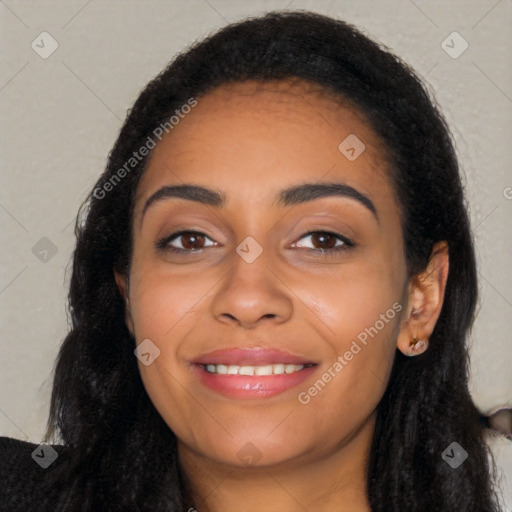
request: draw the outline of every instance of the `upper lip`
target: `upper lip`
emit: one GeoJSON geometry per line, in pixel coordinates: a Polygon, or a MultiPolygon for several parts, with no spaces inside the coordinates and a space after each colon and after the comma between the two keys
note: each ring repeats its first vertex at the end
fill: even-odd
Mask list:
{"type": "Polygon", "coordinates": [[[192,364],[217,364],[240,365],[273,364],[294,364],[298,365],[317,364],[316,362],[281,350],[265,348],[227,348],[213,351],[202,355],[192,360],[192,364]]]}

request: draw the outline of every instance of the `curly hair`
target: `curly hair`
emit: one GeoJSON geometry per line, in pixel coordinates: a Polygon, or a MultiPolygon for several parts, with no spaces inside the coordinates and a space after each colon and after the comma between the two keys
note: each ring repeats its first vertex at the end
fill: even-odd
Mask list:
{"type": "Polygon", "coordinates": [[[424,85],[406,63],[348,23],[308,11],[275,11],[231,24],[186,49],[146,86],[127,115],[104,171],[82,207],[75,226],[76,241],[69,295],[69,312],[72,324],[56,359],[54,381],[45,441],[60,439],[70,450],[69,463],[53,472],[45,484],[54,491],[65,488],[68,494],[53,509],[84,511],[187,511],[187,486],[178,461],[176,437],[151,402],[142,382],[134,355],[135,341],[125,325],[125,306],[114,278],[114,269],[129,274],[132,245],[132,222],[135,192],[149,156],[142,158],[105,197],[99,194],[155,130],[191,98],[199,98],[215,88],[232,82],[300,79],[316,85],[334,97],[350,101],[363,114],[391,156],[393,172],[391,179],[401,211],[407,266],[410,277],[426,269],[435,242],[448,242],[450,265],[442,311],[430,340],[430,349],[420,357],[407,358],[397,350],[389,383],[379,406],[368,467],[367,492],[373,512],[432,511],[490,512],[500,510],[494,487],[494,465],[485,438],[485,428],[468,390],[468,353],[465,341],[473,321],[477,296],[476,267],[472,237],[456,155],[447,124],[424,85]],[[440,456],[454,440],[468,452],[468,459],[454,471],[440,456]]]}

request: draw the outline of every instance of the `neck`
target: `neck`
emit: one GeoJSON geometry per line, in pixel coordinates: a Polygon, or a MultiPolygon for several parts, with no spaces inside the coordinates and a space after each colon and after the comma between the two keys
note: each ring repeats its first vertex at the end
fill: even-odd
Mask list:
{"type": "Polygon", "coordinates": [[[187,507],[203,512],[224,512],[230,510],[244,510],[244,512],[259,512],[263,510],[278,510],[282,512],[303,512],[310,509],[319,512],[372,512],[367,497],[367,468],[375,421],[374,414],[348,439],[344,439],[340,445],[329,453],[309,453],[273,466],[243,468],[217,462],[188,449],[184,444],[178,442],[178,455],[187,486],[187,507]]]}

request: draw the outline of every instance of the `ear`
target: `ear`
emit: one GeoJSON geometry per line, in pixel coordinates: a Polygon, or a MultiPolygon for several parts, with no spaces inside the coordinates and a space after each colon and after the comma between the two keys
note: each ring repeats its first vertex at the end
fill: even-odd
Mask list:
{"type": "Polygon", "coordinates": [[[409,291],[406,314],[397,339],[397,347],[405,355],[412,356],[422,353],[428,348],[428,342],[437,322],[442,308],[449,268],[449,253],[447,243],[443,241],[435,244],[431,254],[429,262],[425,271],[412,277],[409,282],[409,291]]]}
{"type": "Polygon", "coordinates": [[[129,296],[129,285],[128,278],[124,273],[117,270],[114,270],[115,279],[117,286],[125,304],[125,323],[132,336],[134,335],[133,323],[131,315],[129,296]]]}

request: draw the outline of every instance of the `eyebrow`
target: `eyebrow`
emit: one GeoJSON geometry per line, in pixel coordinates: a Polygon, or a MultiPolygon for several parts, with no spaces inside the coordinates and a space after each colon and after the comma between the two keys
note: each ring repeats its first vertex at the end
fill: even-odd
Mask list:
{"type": "MultiPolygon", "coordinates": [[[[319,198],[330,197],[341,197],[355,200],[366,207],[375,217],[379,221],[377,211],[372,201],[365,195],[349,185],[338,183],[320,182],[318,183],[307,183],[296,185],[280,191],[277,195],[277,205],[283,207],[305,203],[319,198]]],[[[179,185],[164,186],[151,195],[146,201],[141,214],[141,223],[144,216],[149,207],[158,202],[173,198],[178,198],[193,201],[218,208],[222,208],[226,203],[226,197],[222,192],[210,189],[199,185],[189,184],[183,184],[179,185]]]]}

